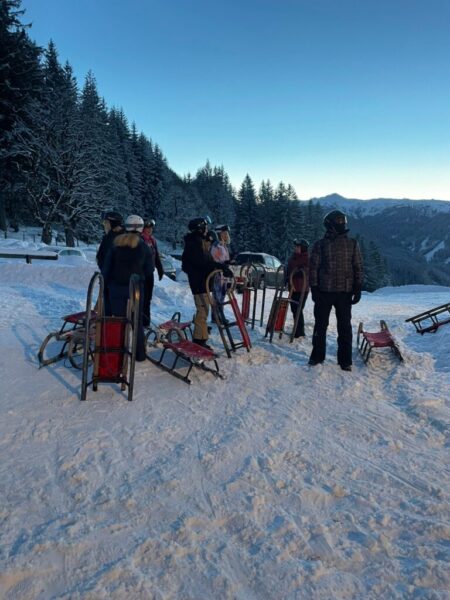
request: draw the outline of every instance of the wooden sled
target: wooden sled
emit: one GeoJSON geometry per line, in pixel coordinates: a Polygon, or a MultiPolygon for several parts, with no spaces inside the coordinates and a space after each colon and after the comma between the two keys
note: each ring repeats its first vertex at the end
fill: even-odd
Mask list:
{"type": "Polygon", "coordinates": [[[414,325],[418,333],[423,334],[428,332],[435,333],[439,327],[450,322],[450,303],[448,303],[419,314],[407,319],[406,322],[412,322],[414,325]]]}
{"type": "Polygon", "coordinates": [[[204,347],[189,340],[185,337],[183,332],[178,329],[172,329],[167,334],[166,338],[161,340],[163,348],[159,358],[155,358],[147,353],[147,357],[152,363],[188,384],[193,382],[188,378],[194,366],[212,374],[217,377],[222,378],[217,361],[217,354],[212,350],[204,347]],[[183,360],[187,365],[187,371],[184,375],[176,371],[176,368],[182,366],[183,360]],[[168,364],[164,364],[164,359],[167,353],[173,354],[173,362],[168,364]],[[214,368],[207,366],[208,361],[214,363],[214,368]]]}
{"type": "Polygon", "coordinates": [[[360,353],[365,364],[367,364],[372,352],[373,348],[390,348],[395,355],[403,362],[403,359],[397,343],[389,330],[385,321],[381,319],[380,324],[380,331],[378,332],[372,333],[364,331],[362,322],[359,324],[357,336],[357,345],[360,353]]]}

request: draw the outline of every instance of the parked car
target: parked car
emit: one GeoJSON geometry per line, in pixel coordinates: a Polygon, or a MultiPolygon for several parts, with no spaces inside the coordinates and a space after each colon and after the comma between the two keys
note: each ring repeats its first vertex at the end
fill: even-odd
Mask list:
{"type": "Polygon", "coordinates": [[[164,271],[164,272],[166,276],[175,281],[177,277],[176,276],[176,270],[172,262],[168,256],[159,254],[164,271]]]}
{"type": "MultiPolygon", "coordinates": [[[[277,283],[277,275],[279,267],[282,265],[278,258],[264,253],[252,252],[246,251],[238,254],[230,266],[235,276],[240,274],[242,265],[250,263],[254,265],[257,270],[260,274],[260,281],[265,280],[266,286],[272,287],[276,287],[277,283]]],[[[282,283],[283,275],[278,275],[278,284],[282,283]]]]}
{"type": "Polygon", "coordinates": [[[59,250],[58,251],[58,255],[60,258],[63,257],[74,256],[82,258],[85,260],[87,260],[85,253],[80,249],[78,248],[66,247],[68,248],[63,248],[59,250]]]}

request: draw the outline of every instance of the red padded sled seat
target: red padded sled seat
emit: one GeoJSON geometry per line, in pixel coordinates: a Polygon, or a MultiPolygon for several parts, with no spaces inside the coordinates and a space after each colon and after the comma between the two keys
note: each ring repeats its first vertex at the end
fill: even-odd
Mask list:
{"type": "Polygon", "coordinates": [[[192,322],[181,322],[174,320],[170,320],[165,322],[158,326],[159,329],[166,331],[168,331],[172,329],[180,330],[182,331],[190,327],[191,323],[192,322]]]}
{"type": "Polygon", "coordinates": [[[383,331],[379,332],[371,333],[366,332],[362,332],[363,337],[374,347],[389,347],[394,345],[394,341],[389,331],[383,331]]]}
{"type": "MultiPolygon", "coordinates": [[[[76,313],[64,316],[61,318],[66,322],[76,324],[82,324],[86,316],[86,312],[79,312],[77,313],[76,313]]],[[[96,317],[96,313],[92,310],[91,315],[92,317],[96,317]]]]}
{"type": "Polygon", "coordinates": [[[205,360],[214,360],[216,356],[215,352],[207,348],[205,348],[191,341],[187,340],[182,340],[178,342],[174,342],[164,341],[163,343],[164,347],[168,348],[181,355],[186,357],[190,359],[205,360]]]}

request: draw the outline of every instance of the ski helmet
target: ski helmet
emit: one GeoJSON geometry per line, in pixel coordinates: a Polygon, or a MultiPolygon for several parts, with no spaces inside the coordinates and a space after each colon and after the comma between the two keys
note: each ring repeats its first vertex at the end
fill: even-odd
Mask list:
{"type": "Polygon", "coordinates": [[[188,229],[193,232],[195,231],[199,231],[203,233],[206,231],[207,226],[211,224],[211,220],[208,215],[207,217],[198,217],[190,220],[188,224],[188,229]]]}
{"type": "Polygon", "coordinates": [[[154,219],[146,219],[144,223],[144,228],[153,227],[157,224],[156,223],[154,219]]]}
{"type": "Polygon", "coordinates": [[[136,232],[141,233],[143,229],[144,225],[144,221],[143,221],[142,217],[141,217],[137,215],[129,215],[126,220],[125,223],[125,227],[128,232],[136,232]]]}
{"type": "Polygon", "coordinates": [[[309,246],[309,242],[306,239],[302,238],[300,239],[295,239],[293,243],[294,243],[294,246],[300,246],[303,250],[307,250],[309,246]]]}
{"type": "Polygon", "coordinates": [[[347,218],[346,214],[339,210],[334,210],[326,214],[324,218],[323,223],[328,232],[333,232],[339,234],[345,233],[348,231],[347,226],[347,218]]]}
{"type": "Polygon", "coordinates": [[[226,232],[230,233],[230,228],[228,224],[223,224],[221,225],[217,225],[214,229],[217,233],[224,232],[226,232]]]}
{"type": "Polygon", "coordinates": [[[110,224],[113,229],[118,226],[120,226],[123,224],[123,220],[122,216],[118,211],[112,210],[107,210],[102,213],[101,218],[102,216],[102,221],[109,221],[110,224]]]}

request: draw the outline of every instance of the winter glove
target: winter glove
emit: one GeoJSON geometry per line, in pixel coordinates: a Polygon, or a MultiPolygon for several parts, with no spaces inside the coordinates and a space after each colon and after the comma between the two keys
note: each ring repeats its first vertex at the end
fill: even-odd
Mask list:
{"type": "Polygon", "coordinates": [[[351,302],[352,306],[353,305],[357,304],[360,300],[361,298],[361,290],[359,289],[355,289],[353,292],[351,302]]]}
{"type": "Polygon", "coordinates": [[[224,265],[222,268],[223,275],[226,277],[231,278],[234,276],[232,271],[228,266],[224,265]]]}
{"type": "Polygon", "coordinates": [[[318,300],[320,296],[320,291],[318,286],[314,286],[312,287],[311,288],[311,296],[314,303],[316,303],[318,300]]]}

